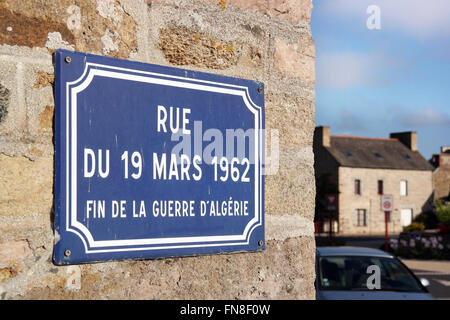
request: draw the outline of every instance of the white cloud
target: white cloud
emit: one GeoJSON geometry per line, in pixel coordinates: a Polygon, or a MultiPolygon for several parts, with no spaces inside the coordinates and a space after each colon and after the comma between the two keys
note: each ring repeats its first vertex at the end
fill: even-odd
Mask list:
{"type": "Polygon", "coordinates": [[[338,16],[353,19],[366,19],[370,16],[365,12],[370,5],[376,5],[380,8],[381,18],[381,29],[390,30],[398,30],[414,37],[423,38],[446,35],[450,35],[450,0],[434,0],[430,1],[418,0],[330,0],[321,3],[322,13],[329,17],[338,16]]]}
{"type": "Polygon", "coordinates": [[[400,68],[405,64],[394,57],[386,56],[382,53],[338,52],[320,52],[316,58],[316,82],[318,87],[338,88],[342,88],[362,86],[376,86],[380,84],[385,84],[392,79],[392,74],[388,74],[391,67],[400,68]]]}
{"type": "Polygon", "coordinates": [[[426,126],[450,126],[450,115],[445,113],[437,108],[432,106],[429,106],[414,110],[410,112],[404,111],[403,113],[396,116],[397,120],[405,127],[426,126]]]}
{"type": "Polygon", "coordinates": [[[335,125],[337,130],[351,130],[352,132],[357,131],[361,131],[364,127],[362,119],[361,119],[355,114],[348,111],[346,107],[339,112],[338,120],[335,125]]]}
{"type": "Polygon", "coordinates": [[[317,85],[320,87],[328,87],[341,88],[350,87],[364,82],[365,76],[370,70],[370,62],[366,55],[349,52],[345,52],[341,53],[323,53],[317,56],[317,85]]]}

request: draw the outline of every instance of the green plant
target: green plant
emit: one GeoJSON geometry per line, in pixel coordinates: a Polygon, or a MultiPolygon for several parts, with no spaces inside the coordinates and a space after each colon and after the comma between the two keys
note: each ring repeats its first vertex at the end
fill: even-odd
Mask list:
{"type": "Polygon", "coordinates": [[[436,202],[436,206],[437,218],[440,225],[446,226],[450,226],[450,204],[446,204],[443,202],[439,200],[437,201],[436,202]]]}
{"type": "Polygon", "coordinates": [[[425,230],[425,224],[421,222],[412,222],[410,225],[403,227],[403,231],[406,232],[421,231],[425,230]]]}
{"type": "Polygon", "coordinates": [[[414,222],[420,222],[424,224],[425,225],[425,229],[434,229],[438,228],[438,219],[435,211],[426,211],[418,215],[414,218],[414,222]]]}

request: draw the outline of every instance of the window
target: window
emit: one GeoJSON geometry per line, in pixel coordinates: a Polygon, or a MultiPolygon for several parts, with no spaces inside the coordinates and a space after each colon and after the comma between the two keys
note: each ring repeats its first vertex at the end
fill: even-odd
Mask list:
{"type": "Polygon", "coordinates": [[[367,272],[369,266],[379,266],[380,288],[375,290],[380,291],[415,292],[424,292],[423,288],[418,281],[407,268],[396,259],[389,257],[361,256],[340,256],[321,256],[318,260],[318,275],[319,285],[321,290],[337,290],[348,291],[352,290],[365,291],[371,291],[367,285],[369,278],[371,274],[367,272]]]}
{"type": "Polygon", "coordinates": [[[383,195],[383,180],[378,180],[377,187],[378,195],[383,195]]]}
{"type": "Polygon", "coordinates": [[[384,158],[377,152],[374,152],[375,157],[379,158],[380,159],[384,158]]]}
{"type": "Polygon", "coordinates": [[[352,156],[351,152],[350,152],[346,150],[344,150],[344,154],[348,157],[351,157],[352,156]]]}
{"type": "Polygon", "coordinates": [[[405,180],[401,180],[400,183],[400,195],[403,196],[407,196],[408,194],[408,182],[405,180]]]}
{"type": "Polygon", "coordinates": [[[354,182],[354,194],[357,195],[361,195],[361,181],[358,179],[357,178],[354,182]]]}
{"type": "Polygon", "coordinates": [[[367,226],[367,221],[366,210],[364,209],[356,209],[355,212],[355,225],[358,226],[367,226]]]}

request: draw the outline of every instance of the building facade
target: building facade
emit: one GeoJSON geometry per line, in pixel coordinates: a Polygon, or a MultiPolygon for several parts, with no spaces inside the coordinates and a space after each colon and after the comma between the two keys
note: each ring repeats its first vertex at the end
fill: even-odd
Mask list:
{"type": "Polygon", "coordinates": [[[434,200],[450,200],[450,146],[442,146],[440,154],[434,154],[430,162],[434,168],[433,173],[433,182],[434,196],[434,200]]]}
{"type": "Polygon", "coordinates": [[[389,214],[388,227],[388,233],[397,233],[412,222],[413,218],[422,212],[431,209],[433,192],[432,185],[432,168],[417,150],[416,133],[412,132],[392,133],[390,138],[386,139],[339,136],[332,136],[329,132],[329,127],[318,127],[315,132],[314,143],[316,178],[317,192],[316,221],[328,228],[330,215],[334,220],[334,231],[343,235],[376,235],[385,233],[385,214],[381,207],[381,198],[382,194],[393,196],[394,210],[389,214]],[[326,194],[337,194],[336,212],[330,212],[324,200],[326,194]]]}

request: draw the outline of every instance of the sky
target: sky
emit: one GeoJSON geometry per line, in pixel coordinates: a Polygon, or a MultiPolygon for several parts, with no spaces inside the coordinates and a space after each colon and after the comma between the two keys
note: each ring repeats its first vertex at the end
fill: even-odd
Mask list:
{"type": "Polygon", "coordinates": [[[441,146],[450,145],[450,0],[313,0],[314,6],[311,23],[316,51],[316,126],[329,125],[331,134],[386,138],[391,132],[412,131],[417,132],[418,149],[426,159],[439,152],[441,146]]]}

